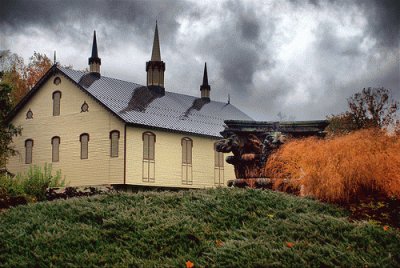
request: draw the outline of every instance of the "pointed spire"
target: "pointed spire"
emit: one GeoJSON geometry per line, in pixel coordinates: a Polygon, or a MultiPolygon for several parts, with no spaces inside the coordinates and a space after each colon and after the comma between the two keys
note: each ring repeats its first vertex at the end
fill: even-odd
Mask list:
{"type": "Polygon", "coordinates": [[[90,58],[88,60],[89,65],[89,69],[91,73],[95,73],[100,74],[100,70],[101,60],[98,56],[97,42],[96,35],[96,31],[94,31],[92,49],[92,54],[90,58]]]}
{"type": "Polygon", "coordinates": [[[207,71],[207,67],[206,62],[204,68],[203,81],[203,85],[207,85],[208,87],[208,78],[207,71]]]}
{"type": "Polygon", "coordinates": [[[96,31],[94,31],[93,39],[92,52],[92,53],[91,57],[94,58],[98,58],[97,42],[96,37],[96,31]]]}
{"type": "Polygon", "coordinates": [[[156,20],[155,32],[154,36],[152,52],[151,61],[161,61],[160,45],[159,42],[158,27],[157,22],[156,20]]]}
{"type": "Polygon", "coordinates": [[[211,88],[209,84],[208,85],[208,81],[207,66],[205,62],[203,78],[203,83],[200,87],[201,94],[201,98],[210,99],[210,92],[211,88]]]}
{"type": "Polygon", "coordinates": [[[164,88],[164,80],[165,64],[161,59],[160,49],[157,20],[156,22],[153,45],[151,59],[150,61],[146,62],[147,82],[147,86],[155,86],[159,87],[164,88]]]}

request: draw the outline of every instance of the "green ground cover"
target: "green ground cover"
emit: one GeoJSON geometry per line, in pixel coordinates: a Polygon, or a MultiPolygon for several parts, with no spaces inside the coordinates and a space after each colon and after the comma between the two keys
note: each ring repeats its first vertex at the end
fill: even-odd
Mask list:
{"type": "Polygon", "coordinates": [[[216,189],[173,192],[143,192],[135,194],[112,194],[39,203],[16,207],[0,213],[0,266],[9,267],[77,267],[109,266],[126,267],[184,267],[188,259],[197,267],[328,267],[334,266],[351,267],[400,267],[400,232],[391,228],[386,230],[381,226],[365,222],[350,223],[345,212],[336,207],[311,200],[271,191],[236,189],[216,189]]]}

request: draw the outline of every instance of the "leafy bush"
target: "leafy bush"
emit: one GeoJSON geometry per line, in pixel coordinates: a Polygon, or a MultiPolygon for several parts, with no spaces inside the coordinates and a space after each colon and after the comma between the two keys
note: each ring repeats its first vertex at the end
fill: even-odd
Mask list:
{"type": "Polygon", "coordinates": [[[370,129],[357,131],[344,136],[333,137],[329,139],[310,138],[290,141],[279,149],[269,160],[266,166],[270,176],[277,179],[274,188],[282,187],[284,180],[289,180],[288,185],[302,190],[305,195],[310,195],[325,201],[336,202],[346,202],[353,201],[371,194],[378,193],[387,197],[400,197],[400,140],[398,135],[389,135],[383,130],[370,129]]]}
{"type": "Polygon", "coordinates": [[[46,200],[46,189],[49,187],[56,187],[64,185],[64,181],[61,177],[61,172],[59,169],[53,177],[52,172],[52,168],[51,164],[45,164],[43,171],[41,167],[35,165],[30,167],[26,175],[17,175],[17,180],[19,180],[23,188],[24,193],[28,195],[33,196],[40,201],[46,200]]]}
{"type": "Polygon", "coordinates": [[[16,196],[23,195],[24,193],[23,187],[19,182],[19,181],[12,177],[6,174],[0,176],[0,196],[5,196],[7,195],[12,196],[16,196]]]}
{"type": "Polygon", "coordinates": [[[6,175],[0,176],[0,201],[12,205],[11,199],[15,197],[24,198],[28,201],[33,201],[37,200],[39,201],[46,200],[46,189],[49,187],[56,187],[64,185],[64,179],[62,179],[60,170],[57,171],[55,175],[52,175],[52,165],[45,164],[44,168],[37,166],[31,166],[26,174],[19,174],[15,177],[11,177],[6,175]]]}

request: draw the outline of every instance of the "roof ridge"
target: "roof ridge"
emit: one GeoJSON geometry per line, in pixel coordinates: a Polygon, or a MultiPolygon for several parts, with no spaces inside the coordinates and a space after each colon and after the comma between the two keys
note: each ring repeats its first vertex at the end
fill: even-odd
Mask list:
{"type": "MultiPolygon", "coordinates": [[[[146,87],[144,85],[129,81],[124,80],[117,78],[106,76],[103,75],[100,77],[105,78],[121,81],[121,82],[130,83],[134,84],[138,86],[142,86],[146,87]]],[[[165,93],[169,93],[174,94],[186,96],[196,99],[200,98],[192,95],[171,91],[166,90],[165,93]]],[[[57,66],[57,68],[63,68],[61,69],[71,70],[75,72],[78,72],[83,74],[87,74],[88,72],[77,70],[70,68],[63,67],[61,66],[57,66]]],[[[215,102],[213,103],[218,103],[227,104],[232,106],[236,108],[234,105],[221,101],[214,100],[210,100],[210,103],[215,102]]]]}
{"type": "MultiPolygon", "coordinates": [[[[116,80],[127,83],[131,83],[139,86],[145,86],[134,82],[124,80],[117,78],[101,75],[101,78],[107,78],[109,79],[116,80]]],[[[65,70],[70,70],[76,72],[83,73],[81,74],[86,74],[90,73],[90,72],[68,68],[61,66],[57,66],[57,68],[61,69],[61,68],[65,70]]]]}

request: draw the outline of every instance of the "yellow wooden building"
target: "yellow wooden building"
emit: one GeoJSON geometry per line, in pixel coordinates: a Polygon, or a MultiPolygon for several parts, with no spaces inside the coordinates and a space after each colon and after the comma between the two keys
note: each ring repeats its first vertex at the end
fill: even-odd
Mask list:
{"type": "Polygon", "coordinates": [[[68,185],[73,186],[112,184],[117,185],[196,188],[212,187],[226,185],[226,179],[234,178],[233,166],[224,164],[224,155],[215,151],[215,142],[221,137],[220,133],[224,128],[224,120],[232,119],[243,120],[252,120],[248,116],[229,103],[218,102],[211,100],[206,65],[204,70],[203,83],[200,87],[199,97],[186,95],[165,91],[164,84],[165,63],[161,59],[158,31],[156,24],[151,60],[146,63],[147,79],[147,86],[102,76],[100,71],[101,63],[97,49],[96,32],[93,38],[92,55],[89,59],[89,72],[78,71],[54,65],[40,80],[37,84],[15,108],[9,116],[9,122],[22,127],[22,135],[14,138],[13,142],[19,154],[9,159],[7,166],[8,170],[14,173],[24,172],[33,164],[42,166],[46,163],[52,163],[54,171],[60,169],[65,176],[68,185]]]}

